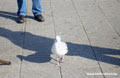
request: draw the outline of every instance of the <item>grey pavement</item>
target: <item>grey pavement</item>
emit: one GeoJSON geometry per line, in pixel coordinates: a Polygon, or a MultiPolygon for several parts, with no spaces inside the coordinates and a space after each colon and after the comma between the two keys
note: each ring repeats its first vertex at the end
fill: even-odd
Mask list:
{"type": "Polygon", "coordinates": [[[0,78],[120,78],[120,8],[120,0],[42,0],[43,15],[45,18],[45,22],[38,22],[33,19],[33,15],[31,10],[32,4],[32,0],[27,0],[27,15],[26,20],[28,21],[23,24],[16,23],[17,17],[17,4],[16,0],[0,0],[0,59],[11,61],[13,63],[10,65],[6,65],[0,64],[0,78]],[[55,35],[60,35],[63,41],[67,42],[69,50],[68,54],[65,57],[64,62],[59,66],[55,65],[57,64],[55,60],[56,56],[52,54],[50,50],[53,43],[55,35]]]}

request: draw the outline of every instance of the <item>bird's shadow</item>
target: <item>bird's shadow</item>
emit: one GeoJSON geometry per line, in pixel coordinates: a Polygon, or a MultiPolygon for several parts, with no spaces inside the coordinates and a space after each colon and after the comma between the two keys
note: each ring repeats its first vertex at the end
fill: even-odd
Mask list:
{"type": "MultiPolygon", "coordinates": [[[[50,50],[51,52],[51,47],[54,41],[54,40],[50,38],[44,37],[37,35],[35,35],[29,32],[15,31],[10,30],[5,28],[0,27],[0,36],[5,38],[9,40],[17,46],[18,46],[24,49],[29,50],[35,51],[35,53],[27,55],[28,56],[21,55],[17,55],[18,58],[20,58],[20,60],[25,60],[30,62],[41,63],[49,62],[51,59],[50,54],[51,54],[50,50]],[[24,36],[24,40],[23,38],[24,36]]],[[[105,48],[101,47],[87,45],[81,44],[76,44],[71,42],[67,42],[68,47],[69,51],[67,55],[68,56],[78,56],[93,60],[97,60],[103,62],[116,65],[120,66],[120,58],[109,56],[110,55],[120,55],[120,50],[118,49],[105,48]]],[[[24,53],[25,55],[25,52],[24,53]]]]}

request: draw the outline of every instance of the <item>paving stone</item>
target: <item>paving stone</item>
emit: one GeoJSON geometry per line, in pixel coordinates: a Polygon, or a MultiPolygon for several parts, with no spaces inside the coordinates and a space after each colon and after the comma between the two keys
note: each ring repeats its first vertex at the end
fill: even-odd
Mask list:
{"type": "MultiPolygon", "coordinates": [[[[116,69],[115,67],[113,72],[113,70],[108,70],[110,69],[106,67],[110,67],[113,68],[114,66],[118,66],[120,65],[118,61],[120,60],[119,57],[120,54],[118,53],[120,52],[119,47],[120,45],[119,44],[120,40],[118,35],[117,34],[111,26],[111,24],[109,24],[108,20],[104,15],[101,9],[99,8],[97,2],[96,5],[94,1],[90,3],[88,1],[88,3],[84,1],[83,2],[81,1],[79,5],[77,1],[77,0],[74,1],[74,2],[81,18],[85,27],[87,33],[92,45],[92,47],[96,55],[102,69],[103,73],[108,73],[110,72],[115,73],[114,71],[116,71],[115,70],[119,72],[117,68],[116,69]]],[[[111,75],[107,76],[105,75],[106,78],[108,77],[108,78],[110,77],[111,78],[115,76],[109,76],[111,75]]],[[[118,75],[116,76],[114,77],[116,78],[120,76],[118,75]]],[[[119,12],[120,11],[116,12],[119,13],[119,12]]]]}
{"type": "Polygon", "coordinates": [[[11,61],[13,63],[10,65],[4,65],[0,64],[0,78],[49,78],[97,78],[119,78],[120,76],[119,74],[120,70],[120,62],[119,64],[120,58],[120,50],[119,21],[119,15],[120,15],[119,11],[119,7],[120,5],[119,0],[63,0],[42,0],[43,15],[45,18],[45,22],[39,22],[35,20],[34,21],[34,17],[32,13],[32,2],[31,0],[27,0],[27,15],[26,20],[28,21],[23,24],[20,24],[16,23],[17,19],[17,1],[15,0],[10,1],[8,0],[1,0],[0,5],[0,59],[11,61]],[[63,41],[67,43],[69,50],[68,54],[66,56],[65,54],[64,63],[59,64],[61,66],[57,66],[56,55],[51,54],[51,47],[54,41],[55,35],[60,35],[63,41]],[[91,73],[93,74],[100,73],[102,74],[107,73],[115,73],[118,75],[87,75],[91,73]]]}

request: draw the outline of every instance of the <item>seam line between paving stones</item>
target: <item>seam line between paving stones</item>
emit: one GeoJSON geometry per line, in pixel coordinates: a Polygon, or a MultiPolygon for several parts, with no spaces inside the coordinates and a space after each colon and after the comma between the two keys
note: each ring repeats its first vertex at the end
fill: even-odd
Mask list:
{"type": "MultiPolygon", "coordinates": [[[[55,22],[53,12],[52,4],[50,0],[49,1],[51,10],[52,22],[53,20],[54,32],[56,36],[56,28],[55,25],[56,27],[55,22]]],[[[60,75],[61,77],[59,78],[63,78],[62,71],[62,67],[60,65],[59,69],[60,75]]]]}
{"type": "MultiPolygon", "coordinates": [[[[23,35],[23,40],[22,38],[23,42],[22,40],[22,47],[23,45],[22,50],[22,54],[21,55],[23,56],[24,49],[25,41],[25,37],[26,33],[25,35],[27,23],[27,17],[25,23],[23,27],[23,33],[22,31],[23,35]]],[[[21,59],[20,68],[20,74],[19,78],[21,78],[22,68],[23,59],[21,57],[20,61],[21,59]]],[[[26,15],[28,10],[26,9],[26,15]]],[[[28,8],[28,5],[26,4],[27,7],[25,7],[28,8]]],[[[28,0],[27,0],[27,4],[28,2],[28,0]]]]}
{"type": "Polygon", "coordinates": [[[53,23],[55,36],[56,36],[56,27],[54,18],[52,5],[51,0],[49,0],[51,10],[51,14],[53,23]]]}
{"type": "Polygon", "coordinates": [[[63,78],[62,69],[61,65],[60,68],[59,66],[60,70],[61,78],[63,78]]]}
{"type": "MultiPolygon", "coordinates": [[[[100,70],[101,72],[102,74],[103,72],[102,68],[99,62],[95,52],[93,48],[90,40],[88,36],[87,32],[81,19],[81,16],[79,14],[77,9],[73,0],[71,0],[74,7],[78,16],[84,30],[87,37],[88,41],[90,45],[90,47],[92,51],[97,62],[100,70]]],[[[104,74],[103,77],[105,78],[104,74]]]]}
{"type": "MultiPolygon", "coordinates": [[[[21,55],[23,56],[24,49],[25,39],[25,35],[26,25],[26,21],[25,24],[23,28],[23,37],[22,41],[23,39],[22,44],[23,47],[22,48],[22,54],[21,55]]],[[[20,68],[20,77],[18,78],[21,78],[22,67],[23,59],[21,57],[20,61],[21,59],[20,68]]]]}
{"type": "Polygon", "coordinates": [[[98,9],[99,8],[103,15],[106,19],[105,19],[108,23],[109,25],[110,23],[109,27],[110,25],[113,30],[119,37],[120,39],[120,35],[110,22],[110,21],[100,6],[99,3],[98,4],[96,0],[93,1],[97,4],[98,9]]]}

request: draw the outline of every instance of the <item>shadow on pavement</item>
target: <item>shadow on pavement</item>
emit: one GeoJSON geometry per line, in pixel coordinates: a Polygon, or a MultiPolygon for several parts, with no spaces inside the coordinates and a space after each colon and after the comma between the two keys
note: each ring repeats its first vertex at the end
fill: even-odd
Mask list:
{"type": "MultiPolygon", "coordinates": [[[[0,17],[6,18],[14,21],[17,22],[18,15],[17,14],[17,13],[8,12],[4,11],[0,11],[0,17]]],[[[34,19],[34,17],[32,16],[28,16],[27,14],[26,18],[34,19]]]]}
{"type": "MultiPolygon", "coordinates": [[[[15,31],[11,31],[11,30],[0,27],[0,37],[3,37],[9,40],[16,45],[24,49],[35,51],[35,53],[27,56],[17,55],[17,57],[23,60],[30,61],[28,62],[42,63],[49,62],[51,59],[50,54],[51,54],[50,50],[52,45],[54,41],[53,39],[40,36],[32,34],[32,33],[27,32],[15,31]],[[24,36],[24,41],[23,39],[24,36]]],[[[69,50],[68,54],[66,55],[71,56],[78,56],[94,60],[96,60],[107,63],[120,66],[120,58],[109,56],[110,55],[120,55],[120,49],[117,50],[117,49],[104,48],[100,47],[93,46],[80,44],[76,44],[69,42],[67,42],[67,43],[69,50]],[[97,60],[96,58],[97,56],[97,60]]]]}

